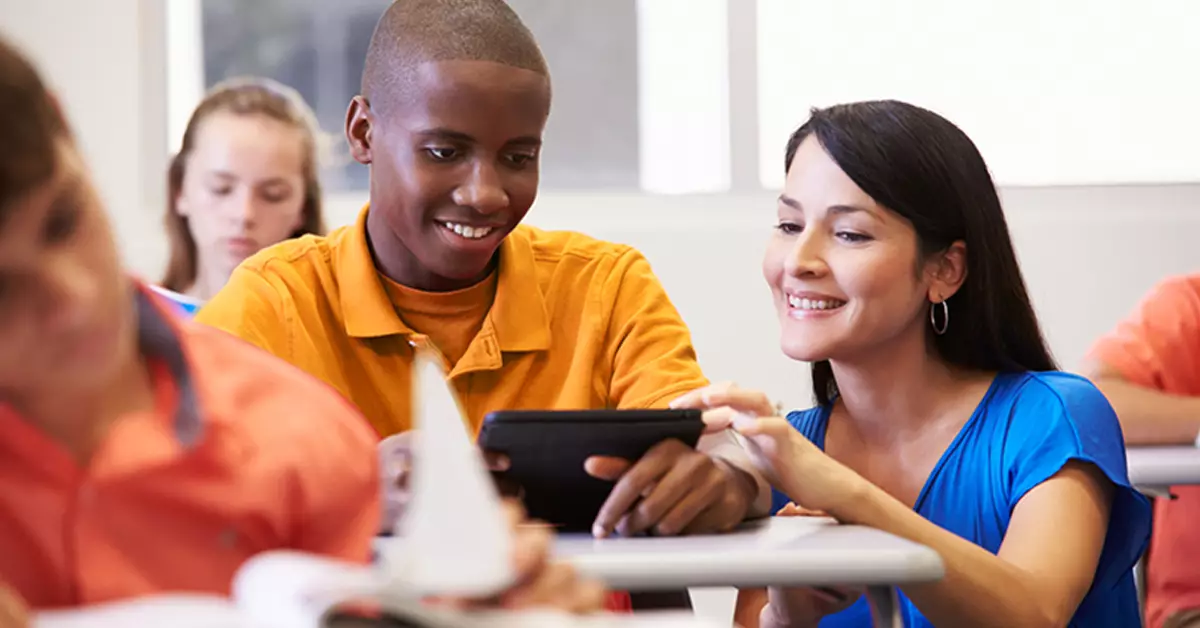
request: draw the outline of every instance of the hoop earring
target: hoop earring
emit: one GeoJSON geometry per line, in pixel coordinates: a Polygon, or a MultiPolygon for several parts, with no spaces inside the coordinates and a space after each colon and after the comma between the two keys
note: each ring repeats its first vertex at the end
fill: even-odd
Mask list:
{"type": "Polygon", "coordinates": [[[939,303],[932,303],[930,307],[930,318],[931,326],[936,335],[941,335],[945,334],[948,328],[949,318],[949,312],[947,300],[943,300],[939,303]],[[942,322],[940,326],[937,321],[936,313],[938,304],[941,306],[942,316],[942,322]]]}

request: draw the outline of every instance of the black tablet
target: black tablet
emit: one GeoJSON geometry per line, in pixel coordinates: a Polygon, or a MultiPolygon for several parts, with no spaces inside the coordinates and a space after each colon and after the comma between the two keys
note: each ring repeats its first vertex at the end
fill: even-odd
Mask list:
{"type": "Polygon", "coordinates": [[[700,410],[614,410],[542,411],[495,411],[486,416],[479,437],[479,445],[486,451],[504,454],[511,460],[509,470],[498,474],[500,483],[518,487],[530,516],[556,526],[563,531],[588,531],[614,484],[588,475],[584,469],[584,461],[591,456],[613,456],[636,461],[659,442],[675,438],[690,447],[696,447],[704,426],[700,410]]]}

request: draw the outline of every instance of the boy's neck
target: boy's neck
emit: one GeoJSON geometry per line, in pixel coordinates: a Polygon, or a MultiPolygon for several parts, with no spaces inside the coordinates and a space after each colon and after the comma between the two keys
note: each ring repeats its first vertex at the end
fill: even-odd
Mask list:
{"type": "Polygon", "coordinates": [[[138,349],[136,338],[131,338],[132,347],[127,347],[123,354],[128,356],[107,380],[85,389],[65,389],[55,384],[11,403],[23,418],[59,444],[82,466],[88,463],[117,420],[132,413],[153,411],[155,400],[154,386],[146,361],[138,349]]]}
{"type": "Polygon", "coordinates": [[[396,257],[388,258],[376,254],[375,259],[376,269],[393,282],[407,288],[423,292],[452,292],[462,290],[477,285],[489,277],[496,267],[496,256],[479,276],[466,279],[454,279],[440,276],[423,269],[413,255],[407,253],[398,260],[396,257]]]}

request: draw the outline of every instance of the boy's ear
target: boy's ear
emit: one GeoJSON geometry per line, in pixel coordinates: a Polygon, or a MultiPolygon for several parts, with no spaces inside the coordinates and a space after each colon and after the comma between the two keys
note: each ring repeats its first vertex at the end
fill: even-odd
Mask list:
{"type": "Polygon", "coordinates": [[[365,97],[358,95],[353,98],[348,108],[345,125],[345,135],[349,145],[351,155],[359,163],[366,165],[372,164],[372,138],[374,115],[365,97]]]}

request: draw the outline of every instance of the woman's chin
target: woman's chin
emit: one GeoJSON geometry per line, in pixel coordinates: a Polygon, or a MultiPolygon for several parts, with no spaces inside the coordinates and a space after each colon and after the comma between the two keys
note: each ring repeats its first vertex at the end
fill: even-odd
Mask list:
{"type": "Polygon", "coordinates": [[[782,350],[785,355],[791,359],[796,361],[812,363],[829,359],[830,352],[822,347],[815,346],[811,343],[807,343],[789,342],[785,339],[782,345],[782,350]]]}

